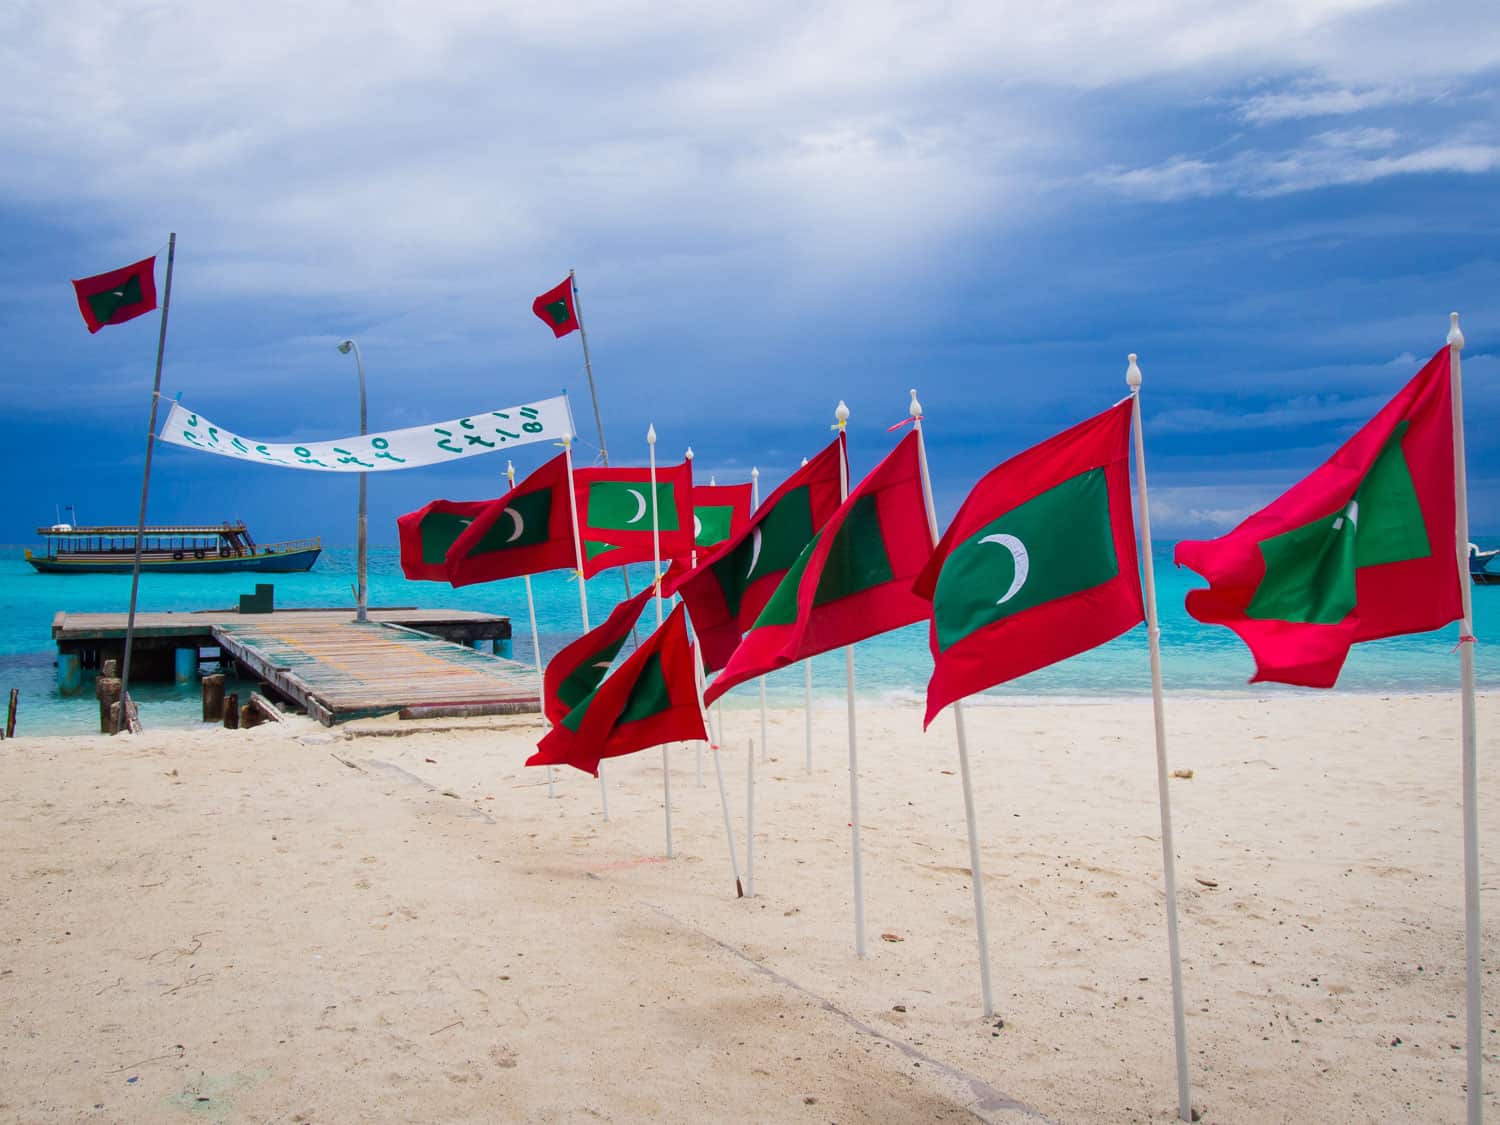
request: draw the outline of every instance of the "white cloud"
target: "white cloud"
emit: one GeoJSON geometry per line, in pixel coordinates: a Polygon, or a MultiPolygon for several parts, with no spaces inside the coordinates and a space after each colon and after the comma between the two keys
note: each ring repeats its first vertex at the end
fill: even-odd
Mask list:
{"type": "Polygon", "coordinates": [[[1377,108],[1418,100],[1421,96],[1409,87],[1375,87],[1359,90],[1339,87],[1326,87],[1314,89],[1301,88],[1252,96],[1236,108],[1237,115],[1248,123],[1260,125],[1313,117],[1349,115],[1377,108]]]}

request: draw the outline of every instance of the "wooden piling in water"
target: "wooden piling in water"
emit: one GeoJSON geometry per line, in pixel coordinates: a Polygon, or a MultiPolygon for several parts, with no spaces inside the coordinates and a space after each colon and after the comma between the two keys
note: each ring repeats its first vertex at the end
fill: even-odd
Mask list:
{"type": "Polygon", "coordinates": [[[238,729],[240,724],[240,713],[238,697],[238,693],[230,693],[225,696],[222,712],[222,719],[225,729],[238,729]]]}
{"type": "Polygon", "coordinates": [[[201,682],[202,702],[202,721],[207,722],[219,721],[223,714],[225,679],[224,674],[212,674],[203,677],[201,682]]]}
{"type": "Polygon", "coordinates": [[[14,738],[17,715],[19,690],[13,688],[10,692],[8,709],[5,730],[5,738],[14,738]]]}
{"type": "Polygon", "coordinates": [[[99,700],[100,716],[100,732],[108,734],[118,733],[118,726],[113,725],[112,710],[119,703],[122,687],[119,677],[101,676],[96,679],[96,694],[99,700]]]}

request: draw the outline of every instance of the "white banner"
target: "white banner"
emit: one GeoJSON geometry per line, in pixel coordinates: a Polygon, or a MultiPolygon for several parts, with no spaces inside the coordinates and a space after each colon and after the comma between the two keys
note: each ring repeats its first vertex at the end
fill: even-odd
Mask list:
{"type": "Polygon", "coordinates": [[[508,449],[533,442],[559,440],[574,429],[567,395],[560,396],[444,422],[329,441],[297,443],[263,443],[244,438],[216,425],[203,416],[174,402],[160,435],[162,441],[252,462],[318,471],[361,472],[410,469],[508,449]]]}

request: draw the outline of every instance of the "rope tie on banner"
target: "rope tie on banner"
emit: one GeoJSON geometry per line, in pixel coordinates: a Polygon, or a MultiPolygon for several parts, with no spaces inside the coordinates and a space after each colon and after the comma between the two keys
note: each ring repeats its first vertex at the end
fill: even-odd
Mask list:
{"type": "Polygon", "coordinates": [[[1477,644],[1477,637],[1473,635],[1461,633],[1458,640],[1450,651],[1450,655],[1457,653],[1464,644],[1469,644],[1473,645],[1477,644]]]}
{"type": "Polygon", "coordinates": [[[922,421],[922,415],[910,416],[891,426],[887,427],[886,433],[894,432],[908,424],[922,421]]]}

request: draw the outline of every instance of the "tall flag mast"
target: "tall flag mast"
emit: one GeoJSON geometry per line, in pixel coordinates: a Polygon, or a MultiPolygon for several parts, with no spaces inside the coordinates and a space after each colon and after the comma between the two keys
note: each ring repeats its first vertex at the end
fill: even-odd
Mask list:
{"type": "MultiPolygon", "coordinates": [[[[154,256],[110,273],[73,281],[81,313],[91,333],[96,333],[102,326],[122,323],[155,309],[154,256]]],[[[175,251],[175,235],[169,233],[168,256],[160,324],[137,533],[133,558],[130,596],[121,672],[121,727],[132,728],[129,686],[137,600],[160,389],[175,251]]]]}

